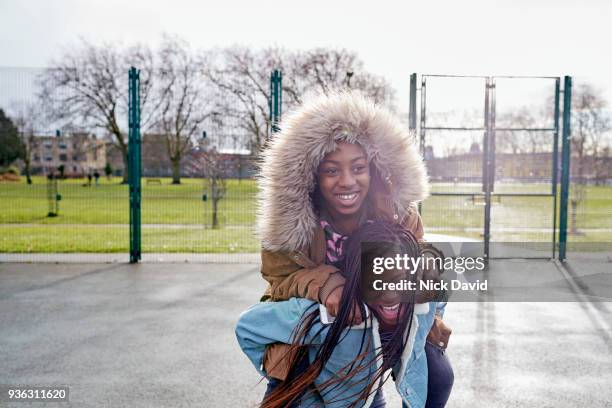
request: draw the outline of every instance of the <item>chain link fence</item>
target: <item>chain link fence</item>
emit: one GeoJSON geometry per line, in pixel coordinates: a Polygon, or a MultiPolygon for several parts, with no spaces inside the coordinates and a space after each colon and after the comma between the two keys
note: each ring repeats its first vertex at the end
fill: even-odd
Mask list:
{"type": "Polygon", "coordinates": [[[612,262],[612,117],[611,90],[607,89],[595,78],[580,76],[573,78],[571,153],[570,184],[568,206],[568,239],[567,256],[569,260],[584,261],[603,261],[612,262]]]}
{"type": "MultiPolygon", "coordinates": [[[[495,78],[495,109],[484,102],[491,85],[485,77],[451,77],[431,76],[419,84],[417,131],[435,194],[420,206],[427,232],[444,239],[481,241],[488,221],[491,242],[553,242],[558,224],[558,175],[552,170],[560,165],[560,138],[554,78],[495,78]],[[483,181],[486,124],[494,114],[495,150],[492,178],[494,185],[490,199],[491,213],[486,221],[483,181]]],[[[42,259],[87,261],[96,258],[127,261],[129,248],[129,191],[124,181],[125,150],[106,129],[88,127],[84,122],[55,120],[57,107],[53,98],[40,98],[44,90],[56,87],[44,69],[0,68],[0,106],[28,148],[29,161],[20,160],[0,175],[0,252],[3,258],[26,261],[42,259]]],[[[256,151],[270,134],[268,102],[262,94],[249,102],[263,106],[259,117],[251,118],[245,112],[245,102],[228,90],[236,78],[219,76],[205,85],[206,113],[187,136],[176,137],[162,126],[149,126],[142,130],[142,260],[254,260],[260,248],[254,233],[256,151]]],[[[571,187],[568,208],[568,257],[579,257],[588,252],[604,257],[612,239],[612,159],[610,129],[610,110],[605,92],[590,78],[575,78],[572,117],[571,187]]],[[[120,113],[120,127],[128,121],[120,113]]]]}
{"type": "MultiPolygon", "coordinates": [[[[86,124],[48,120],[56,108],[54,98],[43,98],[44,87],[50,87],[48,71],[44,69],[0,68],[0,107],[15,126],[21,139],[27,147],[28,162],[19,159],[0,181],[0,228],[1,232],[0,251],[5,259],[24,261],[48,260],[61,261],[86,261],[95,259],[127,261],[129,249],[129,188],[124,181],[126,153],[116,137],[98,129],[85,130],[86,124]]],[[[200,118],[193,130],[179,135],[167,131],[159,124],[142,131],[142,248],[144,260],[252,260],[259,251],[259,244],[254,235],[255,165],[250,130],[235,96],[210,83],[206,89],[207,113],[200,118]]],[[[262,129],[258,129],[263,138],[267,137],[267,123],[264,117],[262,129]]],[[[127,120],[119,118],[123,127],[127,120]]],[[[124,140],[127,144],[127,130],[124,140]]]]}

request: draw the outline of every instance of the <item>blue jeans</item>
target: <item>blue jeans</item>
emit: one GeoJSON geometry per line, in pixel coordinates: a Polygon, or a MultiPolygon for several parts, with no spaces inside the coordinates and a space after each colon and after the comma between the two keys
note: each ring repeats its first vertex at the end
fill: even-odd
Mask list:
{"type": "MultiPolygon", "coordinates": [[[[426,341],[425,350],[427,358],[428,370],[428,390],[425,408],[441,408],[445,407],[451,392],[454,380],[454,375],[452,367],[448,358],[443,350],[426,341]]],[[[407,406],[403,404],[404,408],[407,406]]]]}

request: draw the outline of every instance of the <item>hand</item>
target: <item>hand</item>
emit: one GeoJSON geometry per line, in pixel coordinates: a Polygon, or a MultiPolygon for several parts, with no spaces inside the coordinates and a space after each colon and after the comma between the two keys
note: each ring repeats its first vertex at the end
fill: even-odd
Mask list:
{"type": "MultiPolygon", "coordinates": [[[[325,306],[328,312],[331,316],[336,317],[338,313],[340,307],[340,303],[344,286],[339,286],[332,291],[327,298],[325,302],[325,306]]],[[[349,318],[349,322],[353,325],[359,324],[363,321],[359,307],[355,304],[352,309],[349,318]]]]}
{"type": "Polygon", "coordinates": [[[440,316],[436,314],[434,320],[433,324],[427,337],[427,341],[442,350],[446,349],[448,344],[449,339],[452,331],[444,322],[440,316]]]}

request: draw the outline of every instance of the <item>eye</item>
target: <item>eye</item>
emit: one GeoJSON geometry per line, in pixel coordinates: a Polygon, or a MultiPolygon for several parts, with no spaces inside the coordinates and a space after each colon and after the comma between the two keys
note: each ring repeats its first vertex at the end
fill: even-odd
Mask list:
{"type": "Polygon", "coordinates": [[[337,175],[338,171],[336,168],[329,168],[324,170],[324,174],[328,175],[333,176],[337,175]]]}
{"type": "Polygon", "coordinates": [[[359,165],[353,168],[354,173],[359,174],[365,172],[367,166],[359,165]]]}

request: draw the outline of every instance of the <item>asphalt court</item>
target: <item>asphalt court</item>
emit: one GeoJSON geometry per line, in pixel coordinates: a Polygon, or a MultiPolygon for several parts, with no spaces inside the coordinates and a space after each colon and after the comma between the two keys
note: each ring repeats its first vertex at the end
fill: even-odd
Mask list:
{"type": "MultiPolygon", "coordinates": [[[[0,403],[1,406],[146,407],[254,407],[261,399],[265,386],[237,345],[233,329],[240,312],[258,300],[265,287],[256,264],[145,263],[141,264],[35,264],[3,263],[0,269],[0,384],[41,385],[69,385],[70,403],[0,403]]],[[[609,406],[612,399],[612,303],[591,301],[585,288],[568,279],[568,290],[576,296],[573,302],[451,302],[447,307],[445,319],[453,330],[447,353],[455,370],[455,383],[448,407],[484,407],[517,405],[529,407],[609,406]]],[[[520,261],[491,261],[491,267],[519,271],[526,263],[550,277],[567,278],[568,270],[551,261],[539,260],[520,261]]],[[[385,386],[388,407],[400,407],[401,403],[391,383],[385,386]]],[[[593,262],[589,270],[609,271],[609,263],[593,262]]]]}

